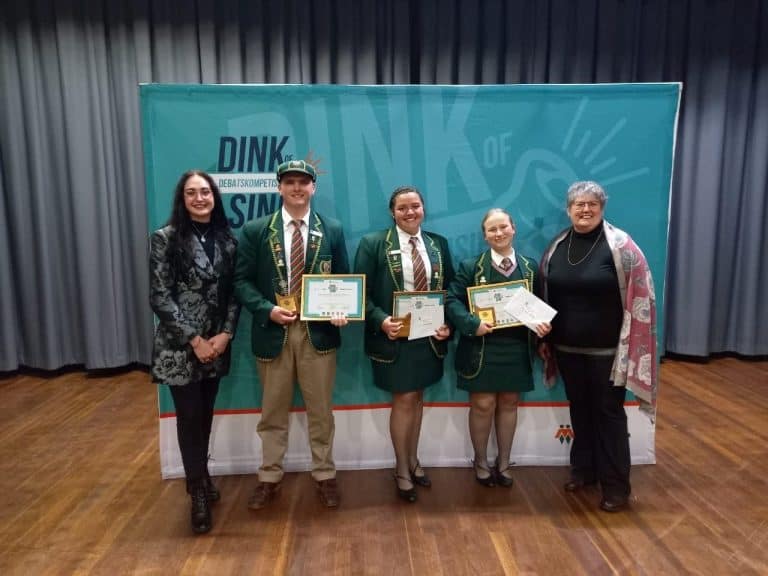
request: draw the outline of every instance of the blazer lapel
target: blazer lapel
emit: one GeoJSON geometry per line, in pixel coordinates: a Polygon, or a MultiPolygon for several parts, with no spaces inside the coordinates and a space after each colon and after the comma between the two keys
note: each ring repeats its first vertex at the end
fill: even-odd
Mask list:
{"type": "Polygon", "coordinates": [[[200,240],[194,235],[192,235],[189,240],[192,251],[193,260],[197,274],[202,278],[209,278],[213,277],[215,273],[213,263],[209,260],[200,240]]]}
{"type": "Polygon", "coordinates": [[[226,247],[226,240],[223,236],[217,237],[214,244],[214,259],[212,265],[217,277],[219,276],[223,260],[224,255],[224,251],[226,247]]]}
{"type": "Polygon", "coordinates": [[[322,245],[325,240],[324,228],[321,220],[316,212],[310,213],[310,224],[308,230],[308,235],[307,240],[309,244],[306,252],[305,273],[312,274],[316,273],[316,267],[318,255],[322,245]]]}
{"type": "Polygon", "coordinates": [[[488,266],[491,261],[491,255],[490,251],[485,251],[479,258],[476,264],[474,280],[474,285],[480,285],[488,283],[487,278],[488,278],[489,270],[488,266]]]}
{"type": "Polygon", "coordinates": [[[279,289],[282,294],[287,291],[286,267],[285,248],[283,230],[283,223],[281,211],[277,209],[274,213],[270,221],[268,229],[268,241],[274,269],[274,275],[277,279],[279,283],[279,289]]]}
{"type": "Polygon", "coordinates": [[[223,234],[216,240],[215,249],[215,254],[213,267],[217,277],[220,277],[224,271],[230,267],[232,263],[232,252],[234,247],[231,236],[223,234]]]}
{"type": "Polygon", "coordinates": [[[422,231],[422,236],[424,239],[430,263],[430,275],[429,280],[430,290],[441,290],[443,285],[443,275],[444,275],[442,254],[439,247],[433,238],[428,234],[422,231]]]}
{"type": "Polygon", "coordinates": [[[385,251],[384,258],[386,259],[391,279],[396,291],[402,291],[404,284],[403,276],[402,255],[399,243],[399,237],[395,228],[390,228],[387,232],[384,242],[384,247],[385,251]]]}

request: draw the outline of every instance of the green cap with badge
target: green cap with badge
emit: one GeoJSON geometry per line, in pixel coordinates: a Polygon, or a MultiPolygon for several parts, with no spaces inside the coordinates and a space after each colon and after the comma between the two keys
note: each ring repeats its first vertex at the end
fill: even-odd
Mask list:
{"type": "Polygon", "coordinates": [[[276,173],[276,177],[279,183],[285,173],[300,173],[308,175],[315,183],[317,176],[316,171],[313,165],[303,160],[291,160],[281,163],[277,168],[276,173]]]}

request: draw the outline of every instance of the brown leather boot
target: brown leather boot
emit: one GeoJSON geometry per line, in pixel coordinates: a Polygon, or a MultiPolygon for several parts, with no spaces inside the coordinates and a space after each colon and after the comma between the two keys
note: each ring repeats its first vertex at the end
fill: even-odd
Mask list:
{"type": "Polygon", "coordinates": [[[269,502],[275,498],[281,487],[281,482],[276,483],[264,482],[259,481],[253,493],[248,502],[248,507],[253,510],[258,510],[264,508],[269,502]]]}

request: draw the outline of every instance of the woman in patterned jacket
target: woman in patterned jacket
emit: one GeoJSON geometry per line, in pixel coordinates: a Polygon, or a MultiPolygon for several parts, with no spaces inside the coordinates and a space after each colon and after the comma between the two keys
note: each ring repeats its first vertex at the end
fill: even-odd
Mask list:
{"type": "Polygon", "coordinates": [[[174,402],[177,421],[178,440],[187,482],[187,490],[191,497],[191,525],[195,533],[205,533],[211,529],[212,521],[209,504],[221,497],[211,479],[207,467],[209,442],[215,401],[221,377],[229,373],[230,345],[240,312],[233,291],[236,244],[224,212],[218,187],[209,175],[202,171],[192,170],[182,174],[175,188],[171,216],[166,226],[154,232],[150,238],[150,304],[158,320],[155,332],[151,373],[154,382],[168,385],[174,402]]]}

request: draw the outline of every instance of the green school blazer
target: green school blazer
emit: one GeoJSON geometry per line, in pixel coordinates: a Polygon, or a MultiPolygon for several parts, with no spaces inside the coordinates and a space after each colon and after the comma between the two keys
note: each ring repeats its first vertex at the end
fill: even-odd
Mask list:
{"type": "MultiPolygon", "coordinates": [[[[446,305],[446,315],[455,326],[459,337],[455,359],[455,370],[467,379],[481,373],[485,338],[474,336],[480,323],[479,318],[469,313],[466,288],[481,285],[481,278],[489,278],[492,265],[491,253],[489,249],[478,257],[465,260],[461,263],[454,279],[449,286],[446,305]]],[[[532,292],[536,293],[538,278],[538,267],[536,261],[516,252],[516,260],[523,278],[527,279],[532,292]]],[[[529,360],[533,366],[535,351],[536,335],[528,330],[529,360]]]]}
{"type": "MultiPolygon", "coordinates": [[[[285,252],[284,247],[282,210],[245,224],[239,241],[234,279],[236,297],[253,316],[251,345],[253,353],[259,360],[271,360],[279,355],[287,338],[287,328],[271,321],[269,315],[276,302],[275,293],[280,290],[280,281],[285,282],[290,258],[285,252]]],[[[305,262],[304,274],[349,274],[349,262],[341,223],[331,218],[324,217],[312,210],[309,216],[308,244],[305,262]]],[[[320,353],[332,351],[340,346],[341,340],[339,329],[327,322],[308,322],[308,332],[310,343],[320,353]]]]}
{"type": "MultiPolygon", "coordinates": [[[[381,330],[381,324],[385,318],[392,315],[393,301],[393,292],[404,290],[401,252],[396,227],[366,235],[360,241],[355,258],[354,271],[366,275],[366,324],[364,344],[366,353],[372,360],[386,362],[396,362],[398,354],[399,342],[390,340],[381,330]]],[[[443,236],[422,230],[421,232],[429,258],[429,281],[431,290],[444,290],[455,275],[447,240],[443,236]]],[[[435,354],[441,359],[447,352],[447,340],[439,341],[430,337],[430,344],[435,354]]]]}

